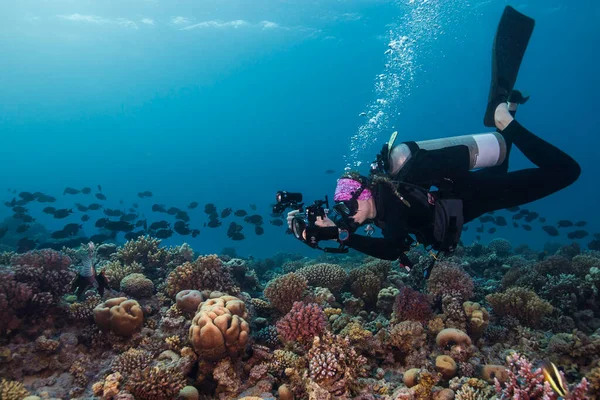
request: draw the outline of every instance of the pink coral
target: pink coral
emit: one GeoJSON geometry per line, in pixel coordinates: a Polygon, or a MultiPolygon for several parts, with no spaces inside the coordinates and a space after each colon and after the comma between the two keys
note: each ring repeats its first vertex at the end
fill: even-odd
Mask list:
{"type": "Polygon", "coordinates": [[[432,311],[429,297],[426,295],[407,287],[402,287],[395,299],[393,307],[394,319],[396,322],[409,321],[415,321],[425,323],[432,317],[432,311]]]}
{"type": "Polygon", "coordinates": [[[19,312],[27,307],[33,295],[31,289],[28,285],[15,281],[13,274],[5,271],[0,271],[0,333],[4,333],[15,329],[20,325],[19,312]]]}
{"type": "Polygon", "coordinates": [[[430,294],[437,298],[441,298],[445,296],[450,296],[463,302],[468,300],[473,296],[474,284],[472,278],[461,267],[456,264],[448,262],[437,262],[428,281],[427,288],[430,294]]]}
{"type": "Polygon", "coordinates": [[[545,382],[543,373],[541,368],[534,369],[532,363],[518,353],[514,353],[507,357],[508,371],[508,379],[502,385],[497,378],[494,379],[496,391],[502,399],[528,400],[539,399],[548,400],[555,399],[556,395],[549,384],[545,382]]]}
{"type": "Polygon", "coordinates": [[[50,293],[55,300],[69,291],[70,287],[70,283],[75,274],[68,268],[71,264],[71,258],[58,251],[47,249],[43,249],[16,255],[11,258],[11,263],[15,271],[15,277],[18,281],[26,283],[30,286],[35,294],[42,293],[50,293]]]}
{"type": "Polygon", "coordinates": [[[310,343],[314,337],[322,334],[326,328],[326,317],[324,312],[317,303],[306,304],[301,302],[295,302],[290,310],[277,324],[277,331],[283,340],[289,342],[298,341],[304,343],[310,343]]]}

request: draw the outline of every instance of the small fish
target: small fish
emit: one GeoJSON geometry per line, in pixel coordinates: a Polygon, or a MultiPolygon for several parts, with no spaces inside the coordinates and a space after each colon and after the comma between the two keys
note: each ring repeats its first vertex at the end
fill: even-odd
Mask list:
{"type": "Polygon", "coordinates": [[[81,221],[85,222],[89,220],[90,219],[89,215],[86,214],[81,217],[81,221]]]}
{"type": "Polygon", "coordinates": [[[481,217],[480,216],[479,220],[481,223],[485,223],[494,221],[495,219],[494,217],[487,215],[485,215],[481,217]]]}
{"type": "Polygon", "coordinates": [[[138,203],[133,203],[133,207],[137,209],[138,207],[139,209],[139,207],[138,203]]]}
{"type": "Polygon", "coordinates": [[[255,233],[260,236],[260,235],[264,234],[264,229],[260,226],[256,226],[255,229],[255,233]]]}
{"type": "Polygon", "coordinates": [[[87,187],[85,187],[81,189],[81,193],[86,195],[91,193],[91,188],[87,187]]]}
{"type": "Polygon", "coordinates": [[[102,200],[107,200],[106,196],[104,194],[100,193],[96,193],[95,196],[97,199],[102,200]]]}
{"type": "Polygon", "coordinates": [[[155,212],[160,212],[165,213],[166,211],[165,206],[163,205],[158,204],[154,204],[152,207],[152,211],[155,212]]]}
{"type": "Polygon", "coordinates": [[[488,232],[490,234],[494,234],[496,232],[496,228],[493,227],[489,229],[488,232]]]}
{"type": "Polygon", "coordinates": [[[86,212],[88,211],[88,207],[85,206],[79,203],[75,203],[75,205],[78,210],[78,211],[82,212],[86,212]]]}
{"type": "Polygon", "coordinates": [[[24,224],[20,225],[19,225],[16,230],[17,233],[23,233],[29,229],[30,225],[24,224]]]}
{"type": "Polygon", "coordinates": [[[174,225],[174,231],[181,235],[189,235],[191,232],[186,222],[182,221],[176,221],[174,225]]]}
{"type": "Polygon", "coordinates": [[[17,243],[17,252],[20,253],[24,253],[28,251],[33,250],[36,246],[36,241],[31,239],[25,238],[25,237],[20,239],[17,243]]]}
{"type": "Polygon", "coordinates": [[[184,222],[188,222],[190,221],[190,217],[188,216],[187,212],[183,211],[178,211],[175,217],[175,218],[179,220],[186,221],[184,222]]]}
{"type": "Polygon", "coordinates": [[[96,227],[100,228],[105,226],[108,220],[108,218],[100,218],[102,219],[98,219],[95,223],[95,227],[96,227]]]}
{"type": "Polygon", "coordinates": [[[502,216],[497,216],[494,221],[497,226],[506,226],[507,224],[507,223],[506,219],[502,216]]]}
{"type": "Polygon", "coordinates": [[[140,227],[145,225],[146,221],[147,220],[138,220],[135,225],[136,227],[140,227]]]}
{"type": "Polygon", "coordinates": [[[516,212],[520,210],[520,207],[516,206],[514,207],[506,208],[507,211],[512,212],[516,212]]]}
{"type": "Polygon", "coordinates": [[[574,224],[575,227],[583,227],[587,225],[587,222],[585,221],[579,221],[574,224]]]}
{"type": "Polygon", "coordinates": [[[568,387],[558,369],[554,363],[545,360],[542,364],[542,372],[545,380],[560,397],[566,397],[569,392],[568,387]]]}
{"type": "Polygon", "coordinates": [[[69,237],[69,233],[62,230],[60,230],[52,233],[51,236],[52,239],[64,239],[68,237],[69,237]]]}
{"type": "Polygon", "coordinates": [[[56,198],[52,196],[46,195],[40,192],[39,192],[34,193],[34,194],[38,202],[43,203],[48,203],[55,202],[56,200],[56,198]]]}
{"type": "Polygon", "coordinates": [[[232,208],[225,208],[221,213],[221,218],[225,218],[229,216],[232,212],[232,208]]]}
{"type": "Polygon", "coordinates": [[[524,214],[519,214],[521,213],[517,214],[516,214],[512,216],[512,219],[515,220],[519,220],[523,218],[524,216],[524,214]]]}
{"type": "Polygon", "coordinates": [[[536,220],[539,216],[539,214],[535,212],[531,212],[525,217],[525,221],[528,222],[532,222],[536,220]]]}
{"type": "Polygon", "coordinates": [[[8,230],[7,228],[0,228],[0,239],[2,239],[4,237],[8,230]]]}
{"type": "Polygon", "coordinates": [[[28,211],[27,209],[21,206],[16,206],[12,208],[12,211],[15,213],[27,213],[28,211]]]}
{"type": "Polygon", "coordinates": [[[102,191],[102,186],[101,185],[97,185],[98,191],[102,192],[100,191],[102,191]]]}
{"type": "Polygon", "coordinates": [[[13,217],[15,219],[19,219],[25,223],[32,222],[36,221],[35,220],[34,218],[27,214],[14,214],[13,217]]]}
{"type": "Polygon", "coordinates": [[[80,190],[74,188],[68,187],[64,189],[63,194],[63,195],[68,194],[72,195],[79,194],[80,192],[80,190]]]}
{"type": "Polygon", "coordinates": [[[92,235],[89,239],[91,241],[95,243],[101,243],[105,242],[109,240],[113,240],[116,236],[116,234],[114,231],[111,235],[101,234],[92,235]]]}
{"type": "Polygon", "coordinates": [[[555,227],[547,225],[545,226],[542,227],[542,228],[549,236],[553,236],[554,237],[559,235],[559,234],[558,230],[555,227]]]}
{"type": "Polygon", "coordinates": [[[152,223],[149,227],[150,231],[151,230],[168,229],[170,225],[168,222],[163,220],[164,221],[160,221],[152,223]]]}
{"type": "Polygon", "coordinates": [[[247,212],[244,210],[243,210],[239,209],[241,210],[236,210],[234,213],[235,216],[239,217],[243,217],[247,215],[247,212]]]}
{"type": "Polygon", "coordinates": [[[138,197],[143,198],[148,198],[153,196],[153,193],[149,191],[142,191],[144,192],[139,192],[137,193],[138,197]]]}
{"type": "Polygon", "coordinates": [[[522,226],[525,231],[532,231],[532,227],[531,226],[527,224],[523,224],[522,226]]]}
{"type": "Polygon", "coordinates": [[[107,208],[103,210],[104,214],[110,217],[118,217],[124,215],[124,214],[122,211],[114,209],[107,208]]]}
{"type": "Polygon", "coordinates": [[[173,233],[173,230],[162,229],[162,230],[157,231],[154,236],[159,239],[165,239],[171,237],[173,233]]]}
{"type": "Polygon", "coordinates": [[[126,214],[121,216],[120,219],[122,221],[128,222],[132,222],[137,218],[137,214],[133,213],[129,213],[131,214],[126,214]]]}
{"type": "Polygon", "coordinates": [[[327,169],[326,171],[325,169],[325,174],[334,174],[335,172],[335,170],[331,169],[327,169]]]}
{"type": "Polygon", "coordinates": [[[193,238],[197,237],[200,233],[201,232],[197,229],[193,229],[191,232],[191,234],[192,238],[193,238]]]}
{"type": "Polygon", "coordinates": [[[117,231],[128,232],[133,231],[134,227],[132,224],[124,221],[107,221],[104,227],[106,229],[112,231],[117,231]]]}
{"type": "Polygon", "coordinates": [[[562,228],[563,227],[572,227],[574,225],[572,221],[568,220],[559,220],[557,224],[557,226],[562,228]]]}
{"type": "Polygon", "coordinates": [[[125,235],[125,239],[129,241],[130,240],[134,240],[144,235],[144,231],[133,232],[133,231],[131,232],[127,232],[125,235]]]}
{"type": "Polygon", "coordinates": [[[73,213],[72,209],[57,209],[54,214],[54,218],[58,219],[62,219],[67,217],[68,216],[73,213]]]}
{"type": "Polygon", "coordinates": [[[181,210],[176,207],[171,207],[165,212],[169,215],[175,216],[179,211],[181,210]]]}
{"type": "Polygon", "coordinates": [[[211,228],[215,228],[221,226],[221,222],[216,217],[214,218],[211,217],[207,225],[207,226],[211,228]]]}
{"type": "Polygon", "coordinates": [[[270,221],[270,225],[271,224],[275,226],[281,226],[283,225],[283,221],[279,219],[274,219],[270,221]]]}
{"type": "Polygon", "coordinates": [[[587,231],[583,230],[577,230],[567,234],[567,237],[570,239],[581,239],[589,235],[589,234],[587,231]]]}
{"type": "Polygon", "coordinates": [[[194,209],[198,207],[199,203],[195,201],[191,202],[188,206],[188,209],[194,209]]]}
{"type": "Polygon", "coordinates": [[[56,212],[56,208],[52,207],[48,206],[50,207],[45,207],[42,211],[47,214],[54,214],[56,212]]]}
{"type": "Polygon", "coordinates": [[[72,284],[71,291],[74,292],[78,299],[83,295],[87,288],[91,287],[97,289],[99,295],[102,297],[106,288],[111,290],[104,272],[97,273],[95,266],[96,266],[96,260],[95,245],[92,240],[88,245],[88,252],[87,257],[84,257],[81,266],[79,266],[77,275],[72,284]]]}
{"type": "Polygon", "coordinates": [[[468,227],[469,229],[468,225],[463,225],[462,230],[462,232],[464,232],[468,231],[468,227]]]}
{"type": "Polygon", "coordinates": [[[217,212],[216,206],[214,204],[210,203],[209,203],[205,205],[204,211],[205,213],[210,215],[212,214],[216,214],[217,212]]]}
{"type": "Polygon", "coordinates": [[[97,203],[93,203],[88,206],[88,209],[93,211],[101,209],[103,207],[99,204],[97,203]]]}
{"type": "Polygon", "coordinates": [[[256,211],[257,208],[255,204],[250,204],[250,208],[255,211],[256,211]]]}
{"type": "Polygon", "coordinates": [[[69,223],[63,227],[63,231],[67,232],[69,236],[75,236],[82,227],[82,225],[75,223],[69,223]]]}
{"type": "Polygon", "coordinates": [[[32,193],[28,192],[20,192],[18,195],[19,197],[25,201],[30,202],[28,201],[33,201],[35,200],[35,196],[32,193]]]}
{"type": "Polygon", "coordinates": [[[481,236],[479,235],[477,235],[476,238],[477,241],[480,241],[481,240],[481,236]]]}

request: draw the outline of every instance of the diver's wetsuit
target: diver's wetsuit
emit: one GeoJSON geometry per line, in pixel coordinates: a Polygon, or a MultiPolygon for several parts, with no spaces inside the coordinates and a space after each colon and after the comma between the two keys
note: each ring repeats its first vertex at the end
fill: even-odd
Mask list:
{"type": "MultiPolygon", "coordinates": [[[[581,171],[579,164],[567,154],[530,132],[514,119],[501,133],[504,137],[507,145],[506,160],[499,166],[473,171],[468,171],[469,166],[463,161],[469,159],[467,146],[457,146],[446,149],[431,151],[418,150],[423,153],[410,166],[410,171],[404,175],[404,181],[428,188],[432,185],[447,189],[441,189],[442,197],[463,199],[464,223],[469,222],[487,212],[522,205],[543,198],[568,186],[577,180],[581,171]],[[512,172],[508,172],[508,164],[510,152],[513,142],[536,167],[512,172]]],[[[354,234],[344,243],[348,246],[368,255],[382,259],[395,260],[408,249],[405,240],[408,234],[415,234],[420,242],[427,245],[431,234],[433,223],[433,209],[425,204],[409,201],[411,208],[407,207],[394,193],[390,187],[380,183],[374,190],[377,213],[376,225],[382,229],[383,238],[374,238],[354,234]]]]}

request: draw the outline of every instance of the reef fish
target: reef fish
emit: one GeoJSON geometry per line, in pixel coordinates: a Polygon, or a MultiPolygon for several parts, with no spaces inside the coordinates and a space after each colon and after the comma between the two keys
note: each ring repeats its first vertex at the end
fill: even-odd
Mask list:
{"type": "Polygon", "coordinates": [[[71,290],[79,299],[85,291],[90,286],[96,289],[101,297],[103,296],[105,288],[111,289],[104,274],[104,271],[97,273],[95,266],[96,259],[95,254],[95,246],[93,242],[89,242],[88,245],[88,254],[82,261],[82,265],[78,267],[77,275],[71,286],[71,290]]]}
{"type": "Polygon", "coordinates": [[[53,215],[55,219],[61,219],[65,218],[71,214],[73,213],[72,209],[59,209],[55,211],[53,215]]]}
{"type": "Polygon", "coordinates": [[[63,194],[63,195],[68,194],[72,195],[79,194],[80,192],[80,190],[74,188],[68,187],[64,189],[63,194]]]}
{"type": "Polygon", "coordinates": [[[557,224],[557,226],[562,228],[563,227],[572,227],[574,225],[572,221],[568,220],[559,220],[557,224]]]}
{"type": "Polygon", "coordinates": [[[106,200],[107,198],[104,194],[100,193],[96,193],[95,196],[97,199],[102,200],[106,200]]]}
{"type": "Polygon", "coordinates": [[[153,196],[153,193],[149,191],[142,191],[144,192],[139,192],[137,193],[138,197],[143,198],[148,198],[153,196]]]}
{"type": "Polygon", "coordinates": [[[194,209],[198,207],[199,203],[195,201],[191,202],[188,206],[188,209],[194,209]]]}
{"type": "Polygon", "coordinates": [[[587,231],[583,230],[576,230],[568,233],[567,236],[569,239],[581,239],[589,235],[589,234],[587,231]]]}
{"type": "Polygon", "coordinates": [[[226,208],[222,210],[221,215],[220,213],[221,218],[225,218],[229,216],[232,212],[232,208],[226,208]]]}
{"type": "Polygon", "coordinates": [[[559,235],[559,231],[554,227],[552,226],[547,225],[542,227],[542,229],[549,235],[554,237],[559,235]]]}

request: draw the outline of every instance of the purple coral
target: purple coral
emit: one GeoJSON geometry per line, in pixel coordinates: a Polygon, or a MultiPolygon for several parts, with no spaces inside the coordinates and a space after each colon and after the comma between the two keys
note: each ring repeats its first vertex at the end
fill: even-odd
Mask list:
{"type": "Polygon", "coordinates": [[[295,302],[290,310],[276,325],[278,333],[284,341],[289,342],[297,341],[303,343],[310,343],[315,336],[319,336],[326,330],[326,318],[325,314],[318,304],[314,303],[306,304],[302,302],[295,302]]]}
{"type": "Polygon", "coordinates": [[[426,295],[417,291],[407,287],[402,287],[395,299],[393,307],[396,322],[409,321],[415,321],[425,323],[432,317],[432,311],[430,303],[430,298],[426,295]]]}
{"type": "Polygon", "coordinates": [[[4,333],[18,328],[21,322],[19,318],[19,312],[27,307],[33,295],[31,288],[26,284],[15,281],[13,273],[4,271],[0,271],[0,333],[4,333]]]}
{"type": "Polygon", "coordinates": [[[427,288],[432,295],[437,298],[442,298],[448,296],[455,298],[461,301],[466,301],[473,296],[474,284],[472,279],[469,274],[456,264],[448,262],[438,262],[434,268],[428,281],[427,288]]]}
{"type": "Polygon", "coordinates": [[[58,251],[47,249],[43,249],[16,255],[11,258],[11,263],[14,268],[16,280],[28,284],[32,289],[35,294],[39,294],[43,298],[49,297],[43,293],[49,293],[55,300],[68,292],[71,281],[75,274],[68,268],[71,264],[71,258],[58,251]]]}

